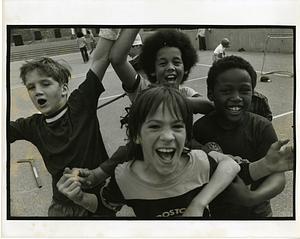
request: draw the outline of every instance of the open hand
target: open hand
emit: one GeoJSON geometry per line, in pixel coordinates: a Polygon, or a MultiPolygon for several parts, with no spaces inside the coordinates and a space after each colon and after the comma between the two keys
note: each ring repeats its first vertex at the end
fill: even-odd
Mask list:
{"type": "Polygon", "coordinates": [[[287,146],[286,144],[290,141],[288,140],[279,140],[271,145],[265,157],[266,161],[266,165],[268,169],[269,168],[271,172],[281,172],[293,170],[295,157],[294,156],[294,150],[292,146],[287,146]]]}

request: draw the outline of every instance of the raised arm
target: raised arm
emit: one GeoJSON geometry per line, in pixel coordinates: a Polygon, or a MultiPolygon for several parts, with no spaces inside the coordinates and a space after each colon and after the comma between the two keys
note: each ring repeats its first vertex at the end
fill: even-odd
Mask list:
{"type": "Polygon", "coordinates": [[[255,162],[249,164],[249,174],[253,181],[255,181],[268,176],[255,190],[249,190],[248,188],[242,180],[237,180],[232,183],[228,192],[236,197],[236,202],[238,202],[242,205],[247,206],[251,206],[256,205],[262,202],[270,199],[281,193],[285,186],[285,175],[281,172],[292,170],[294,163],[294,151],[292,146],[285,146],[288,142],[288,140],[281,140],[283,141],[278,141],[272,144],[268,152],[265,157],[255,162]]]}
{"type": "Polygon", "coordinates": [[[259,179],[269,175],[273,173],[276,173],[288,171],[292,170],[294,167],[294,160],[295,162],[294,154],[294,150],[292,146],[286,146],[286,144],[290,141],[288,140],[280,140],[272,144],[266,155],[266,156],[259,160],[250,164],[249,166],[249,170],[251,178],[255,181],[259,179]]]}
{"type": "Polygon", "coordinates": [[[207,100],[202,97],[187,97],[188,104],[191,106],[194,114],[200,113],[201,114],[207,114],[213,110],[214,110],[214,104],[210,101],[207,100]]]}
{"type": "Polygon", "coordinates": [[[115,41],[118,37],[120,29],[100,29],[99,38],[96,48],[94,51],[93,60],[90,68],[98,77],[101,81],[102,81],[106,70],[109,65],[110,61],[109,62],[109,57],[111,49],[115,41]]]}
{"type": "Polygon", "coordinates": [[[122,30],[118,39],[113,46],[110,53],[110,57],[109,57],[112,65],[119,78],[127,90],[132,90],[136,82],[136,77],[137,73],[130,63],[127,60],[128,54],[131,47],[139,31],[139,29],[122,29],[122,30]]]}

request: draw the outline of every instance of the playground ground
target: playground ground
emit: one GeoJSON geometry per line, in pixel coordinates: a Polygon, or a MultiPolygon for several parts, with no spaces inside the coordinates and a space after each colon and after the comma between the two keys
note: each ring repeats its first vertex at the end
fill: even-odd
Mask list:
{"type": "MultiPolygon", "coordinates": [[[[46,217],[49,204],[50,205],[52,192],[50,176],[46,169],[39,153],[33,145],[25,141],[18,141],[10,145],[10,154],[8,160],[9,170],[8,170],[10,182],[7,188],[8,199],[8,203],[7,207],[9,215],[13,217],[46,217]],[[17,163],[18,160],[34,158],[35,160],[38,172],[41,178],[42,187],[38,188],[35,181],[29,164],[23,164],[17,163]]],[[[257,90],[267,96],[274,116],[273,124],[280,139],[289,138],[293,144],[293,130],[294,78],[286,76],[282,74],[270,74],[271,83],[265,83],[258,81],[257,90]]],[[[98,110],[98,116],[102,133],[107,150],[110,156],[120,145],[125,143],[125,129],[120,129],[120,116],[125,115],[124,107],[129,105],[129,99],[124,97],[98,110]]],[[[10,90],[10,119],[14,120],[20,117],[27,117],[37,112],[30,100],[26,90],[19,78],[19,68],[23,62],[19,62],[12,62],[10,65],[10,90]]],[[[294,191],[293,172],[286,173],[287,183],[283,192],[271,201],[275,217],[294,217],[294,204],[293,199],[294,191]]],[[[211,63],[211,51],[202,51],[197,53],[199,54],[199,61],[192,71],[186,85],[193,88],[206,97],[206,76],[211,63]]],[[[87,64],[83,63],[79,52],[71,54],[57,56],[53,59],[65,59],[71,66],[73,76],[69,84],[70,91],[74,90],[83,80],[91,61],[87,64]]],[[[266,58],[264,72],[276,70],[293,72],[293,54],[277,54],[269,53],[266,58]]],[[[120,82],[110,65],[105,75],[103,82],[106,90],[101,97],[99,101],[99,105],[104,103],[123,93],[120,82]]],[[[228,55],[233,54],[242,56],[251,63],[258,74],[259,80],[263,57],[262,53],[241,52],[243,53],[228,51],[228,55]]],[[[119,215],[130,215],[129,210],[125,209],[119,215]]],[[[201,116],[195,116],[196,119],[201,116]]]]}

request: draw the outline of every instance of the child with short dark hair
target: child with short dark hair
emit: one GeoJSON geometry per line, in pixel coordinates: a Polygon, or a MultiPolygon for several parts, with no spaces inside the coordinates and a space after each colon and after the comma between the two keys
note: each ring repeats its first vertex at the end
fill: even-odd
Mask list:
{"type": "MultiPolygon", "coordinates": [[[[56,217],[64,216],[68,217],[87,216],[90,214],[87,210],[75,204],[57,190],[56,184],[63,174],[65,168],[83,168],[103,170],[101,166],[108,158],[106,150],[102,139],[97,116],[97,105],[100,94],[104,92],[104,88],[101,82],[109,63],[108,57],[112,42],[100,37],[99,43],[96,48],[90,70],[87,72],[86,79],[81,85],[68,96],[68,81],[71,76],[70,71],[60,63],[50,58],[43,58],[26,62],[21,68],[21,77],[28,91],[30,98],[37,109],[42,114],[35,114],[27,118],[21,118],[15,121],[10,122],[9,142],[12,143],[17,140],[24,139],[34,144],[39,151],[52,178],[53,199],[48,211],[48,215],[56,217]]],[[[99,186],[86,191],[88,192],[94,192],[99,190],[101,183],[99,186]]],[[[112,216],[113,212],[102,212],[112,216]]]]}
{"type": "MultiPolygon", "coordinates": [[[[194,137],[199,143],[215,142],[220,145],[224,153],[239,156],[252,162],[256,162],[260,159],[265,156],[268,150],[273,143],[277,141],[277,135],[270,121],[256,114],[248,112],[256,83],[256,74],[251,64],[242,58],[237,56],[229,56],[215,62],[209,70],[207,80],[208,98],[215,103],[215,111],[212,112],[196,121],[193,128],[194,137]]],[[[211,204],[211,212],[213,217],[218,218],[236,219],[241,218],[254,219],[273,216],[269,200],[277,195],[284,189],[285,183],[285,177],[283,173],[277,173],[271,175],[263,180],[253,182],[251,185],[251,190],[244,190],[243,193],[249,192],[243,197],[247,199],[246,205],[239,205],[244,203],[237,198],[238,195],[233,195],[229,198],[224,197],[220,197],[211,204]]]]}

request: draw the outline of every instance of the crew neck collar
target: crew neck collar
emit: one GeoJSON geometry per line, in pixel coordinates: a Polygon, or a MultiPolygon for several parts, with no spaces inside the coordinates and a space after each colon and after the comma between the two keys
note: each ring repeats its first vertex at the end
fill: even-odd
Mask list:
{"type": "Polygon", "coordinates": [[[47,118],[45,119],[47,123],[51,123],[57,120],[63,116],[66,112],[68,108],[67,109],[67,104],[65,104],[61,109],[54,113],[45,117],[47,118]]]}

